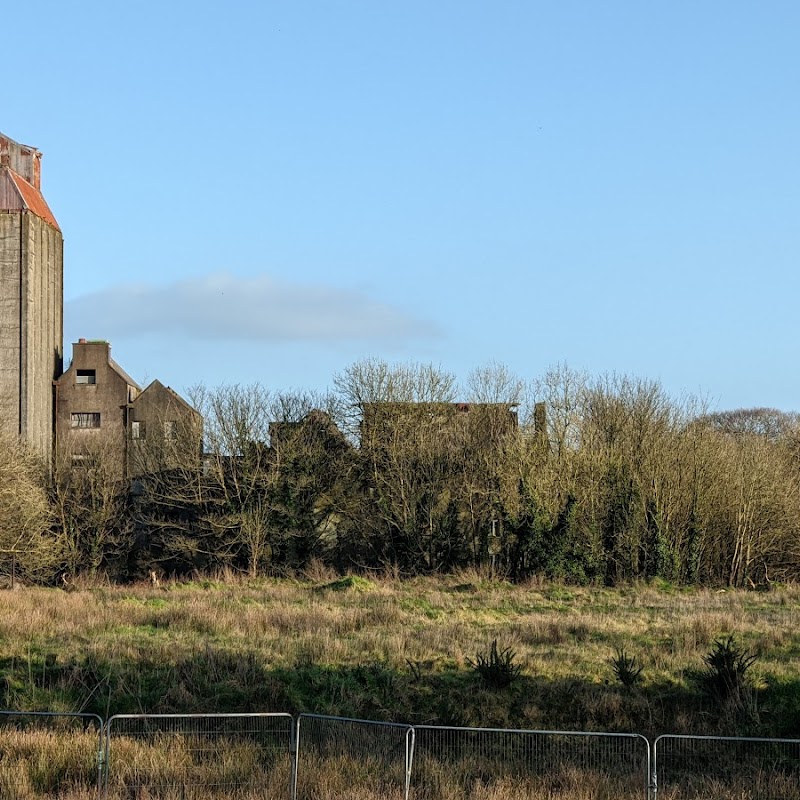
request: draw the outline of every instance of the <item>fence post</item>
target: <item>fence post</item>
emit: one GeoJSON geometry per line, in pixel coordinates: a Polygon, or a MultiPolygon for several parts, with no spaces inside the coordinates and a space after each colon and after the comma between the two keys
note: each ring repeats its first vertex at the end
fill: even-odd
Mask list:
{"type": "Polygon", "coordinates": [[[300,725],[301,717],[299,714],[293,726],[292,725],[293,736],[293,740],[291,744],[291,751],[290,755],[291,761],[290,794],[291,800],[296,800],[297,796],[298,776],[299,747],[300,731],[300,725]]]}
{"type": "Polygon", "coordinates": [[[97,782],[98,788],[98,798],[103,799],[107,790],[107,780],[106,776],[107,758],[106,722],[102,719],[100,737],[97,756],[98,774],[97,782]]]}
{"type": "Polygon", "coordinates": [[[656,800],[657,796],[658,788],[657,750],[657,744],[658,738],[651,743],[648,739],[648,746],[650,750],[650,779],[648,789],[648,800],[656,800]]]}
{"type": "Polygon", "coordinates": [[[411,726],[406,733],[406,756],[405,783],[404,800],[409,800],[411,779],[412,766],[414,753],[415,739],[415,730],[411,726]]]}

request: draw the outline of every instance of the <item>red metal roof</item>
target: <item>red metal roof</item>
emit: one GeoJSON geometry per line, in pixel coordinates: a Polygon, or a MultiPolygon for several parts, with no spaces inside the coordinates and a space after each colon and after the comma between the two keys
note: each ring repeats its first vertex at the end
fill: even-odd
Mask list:
{"type": "Polygon", "coordinates": [[[60,231],[60,228],[53,214],[40,191],[35,188],[22,177],[9,168],[6,168],[10,177],[22,200],[26,209],[27,209],[60,231]]]}

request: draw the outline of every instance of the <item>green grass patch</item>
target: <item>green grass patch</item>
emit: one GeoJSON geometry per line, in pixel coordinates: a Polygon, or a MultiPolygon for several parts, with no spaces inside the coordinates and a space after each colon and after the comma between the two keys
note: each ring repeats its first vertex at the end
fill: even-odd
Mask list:
{"type": "Polygon", "coordinates": [[[398,721],[535,728],[633,730],[644,734],[697,733],[800,735],[800,636],[797,632],[800,587],[788,586],[764,592],[694,590],[686,593],[651,584],[609,589],[554,585],[514,586],[469,575],[407,581],[350,575],[334,580],[239,580],[81,589],[73,592],[39,588],[0,593],[0,698],[6,708],[92,711],[106,717],[114,713],[153,712],[306,711],[398,721]],[[729,635],[760,654],[754,673],[753,714],[743,720],[717,715],[692,676],[704,668],[703,658],[715,640],[729,635]],[[500,651],[510,648],[522,669],[504,689],[485,687],[470,665],[496,638],[500,651]],[[608,662],[619,647],[645,667],[632,688],[620,684],[608,662]]]}
{"type": "Polygon", "coordinates": [[[338,579],[327,583],[321,586],[315,588],[319,591],[325,591],[342,592],[347,591],[366,592],[371,591],[375,588],[375,584],[371,581],[365,578],[355,575],[348,575],[338,579]]]}

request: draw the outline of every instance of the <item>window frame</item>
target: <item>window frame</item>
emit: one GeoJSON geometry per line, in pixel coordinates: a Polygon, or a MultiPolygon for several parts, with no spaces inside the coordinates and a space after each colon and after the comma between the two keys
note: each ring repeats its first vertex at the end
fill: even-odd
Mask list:
{"type": "Polygon", "coordinates": [[[78,430],[83,430],[100,429],[102,425],[102,419],[101,412],[71,412],[70,417],[71,429],[78,430]]]}

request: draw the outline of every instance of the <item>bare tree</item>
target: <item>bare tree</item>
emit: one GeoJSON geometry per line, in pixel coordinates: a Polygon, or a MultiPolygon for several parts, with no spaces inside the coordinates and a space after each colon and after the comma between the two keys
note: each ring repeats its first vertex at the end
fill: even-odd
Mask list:
{"type": "MultiPolygon", "coordinates": [[[[547,370],[544,376],[534,382],[533,392],[536,400],[545,403],[547,429],[551,447],[558,459],[568,450],[576,451],[580,444],[580,428],[582,423],[586,389],[590,377],[585,373],[571,368],[565,364],[557,364],[547,370]]],[[[534,421],[526,418],[522,424],[531,430],[534,426],[534,421]]]]}
{"type": "Polygon", "coordinates": [[[159,507],[162,527],[160,552],[165,561],[177,560],[200,567],[216,564],[244,568],[251,575],[278,568],[301,566],[320,549],[332,546],[342,498],[338,490],[350,447],[331,419],[333,400],[327,396],[302,392],[275,393],[255,383],[249,386],[195,387],[190,394],[194,405],[203,415],[206,448],[201,464],[147,474],[142,480],[146,493],[142,507],[151,513],[146,525],[151,529],[160,523],[152,514],[159,507]]]}
{"type": "Polygon", "coordinates": [[[46,481],[45,466],[34,453],[13,434],[0,432],[0,562],[3,572],[10,575],[14,572],[26,580],[50,582],[59,567],[63,557],[61,543],[52,530],[52,518],[45,489],[46,481]]]}
{"type": "Polygon", "coordinates": [[[52,501],[57,527],[63,544],[65,569],[71,575],[83,573],[94,575],[101,570],[114,570],[122,568],[132,548],[133,519],[130,513],[128,483],[120,472],[118,443],[112,438],[100,435],[79,444],[71,440],[56,449],[52,481],[52,501]]]}
{"type": "Polygon", "coordinates": [[[370,358],[358,361],[333,377],[333,383],[338,403],[338,421],[343,430],[354,442],[358,440],[359,430],[365,407],[379,403],[446,403],[455,401],[456,387],[455,376],[433,365],[411,362],[392,365],[382,359],[370,358]]]}
{"type": "Polygon", "coordinates": [[[760,407],[717,412],[704,414],[700,419],[714,429],[722,433],[741,436],[750,434],[760,436],[772,442],[784,440],[792,435],[800,423],[800,415],[794,412],[784,412],[777,409],[760,407]]]}
{"type": "Polygon", "coordinates": [[[351,557],[382,563],[390,562],[412,569],[433,569],[444,559],[450,559],[461,543],[454,541],[453,532],[458,529],[452,483],[454,450],[452,438],[456,384],[454,376],[430,364],[407,363],[392,365],[377,359],[368,359],[356,363],[333,378],[342,411],[342,427],[353,442],[358,444],[358,471],[361,489],[349,511],[349,534],[339,548],[351,557]]]}
{"type": "Polygon", "coordinates": [[[796,532],[800,526],[800,483],[786,451],[759,434],[733,436],[716,433],[712,441],[714,464],[714,480],[700,501],[700,523],[704,531],[706,560],[710,562],[705,572],[709,577],[733,586],[743,586],[796,576],[800,558],[796,532]]]}
{"type": "Polygon", "coordinates": [[[656,476],[657,468],[667,449],[676,424],[674,404],[657,382],[612,374],[596,380],[586,390],[584,420],[581,430],[581,447],[582,461],[592,488],[591,501],[594,505],[594,521],[602,531],[607,583],[652,575],[659,571],[659,562],[668,547],[663,520],[659,517],[653,491],[659,480],[656,476]]]}
{"type": "Polygon", "coordinates": [[[473,403],[494,404],[501,403],[516,406],[522,403],[526,394],[525,382],[513,374],[505,364],[495,361],[491,361],[486,365],[473,369],[469,375],[467,381],[467,401],[473,403]]]}
{"type": "Polygon", "coordinates": [[[226,386],[192,395],[193,403],[204,417],[207,452],[205,459],[206,512],[204,520],[224,549],[232,554],[239,553],[244,557],[249,574],[254,575],[270,563],[272,552],[268,510],[265,498],[270,482],[269,428],[271,419],[272,394],[259,384],[226,386]]]}
{"type": "Polygon", "coordinates": [[[454,509],[453,480],[459,453],[457,442],[459,423],[456,406],[449,403],[386,403],[371,404],[365,408],[359,450],[362,490],[356,525],[364,538],[363,543],[372,549],[373,557],[414,571],[436,569],[445,561],[452,560],[456,542],[453,535],[458,523],[454,509]]]}

